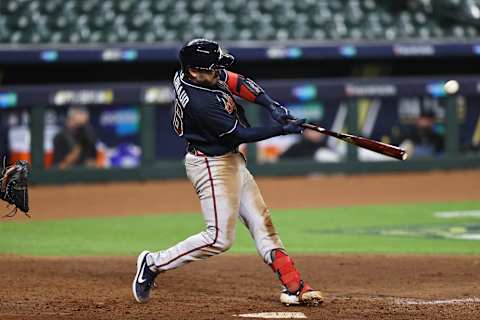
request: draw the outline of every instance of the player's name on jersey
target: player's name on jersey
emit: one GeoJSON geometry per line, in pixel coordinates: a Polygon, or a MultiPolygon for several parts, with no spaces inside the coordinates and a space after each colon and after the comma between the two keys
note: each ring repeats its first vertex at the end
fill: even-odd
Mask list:
{"type": "Polygon", "coordinates": [[[176,73],[174,79],[174,86],[176,93],[178,99],[183,108],[185,108],[189,101],[189,98],[187,94],[183,88],[181,84],[181,81],[179,73],[176,73]]]}

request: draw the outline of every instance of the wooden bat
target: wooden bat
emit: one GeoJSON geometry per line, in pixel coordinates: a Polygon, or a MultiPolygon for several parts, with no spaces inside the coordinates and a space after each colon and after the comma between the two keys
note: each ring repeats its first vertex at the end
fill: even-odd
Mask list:
{"type": "Polygon", "coordinates": [[[398,147],[366,138],[349,134],[332,131],[325,129],[325,128],[306,123],[303,123],[302,127],[316,131],[326,135],[334,137],[354,145],[388,156],[401,160],[406,160],[408,157],[406,150],[398,147]]]}

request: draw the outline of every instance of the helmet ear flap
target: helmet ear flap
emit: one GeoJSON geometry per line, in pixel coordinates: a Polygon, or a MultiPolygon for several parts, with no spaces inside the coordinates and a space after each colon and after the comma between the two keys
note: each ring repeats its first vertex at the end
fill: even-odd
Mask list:
{"type": "Polygon", "coordinates": [[[227,68],[232,65],[234,61],[234,57],[232,55],[228,54],[222,53],[217,64],[216,65],[217,68],[220,69],[227,68]]]}

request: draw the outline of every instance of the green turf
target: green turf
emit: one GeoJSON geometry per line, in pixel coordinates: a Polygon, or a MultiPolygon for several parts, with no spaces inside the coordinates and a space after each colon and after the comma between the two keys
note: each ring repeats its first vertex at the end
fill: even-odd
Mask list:
{"type": "MultiPolygon", "coordinates": [[[[480,254],[480,240],[462,240],[441,238],[445,234],[461,234],[467,229],[480,235],[480,217],[442,219],[434,217],[433,212],[441,211],[480,210],[480,201],[467,202],[347,207],[326,209],[282,210],[273,211],[273,220],[288,250],[297,253],[369,252],[374,253],[427,253],[480,254]],[[386,236],[379,233],[383,231],[394,234],[386,236]],[[406,230],[412,234],[398,235],[406,230]]],[[[29,221],[0,220],[0,253],[7,253],[33,255],[133,255],[144,249],[156,250],[165,248],[203,229],[203,221],[199,213],[176,215],[149,215],[130,217],[78,219],[43,221],[35,221],[35,217],[29,221]]],[[[249,235],[239,221],[237,229],[237,240],[231,252],[252,253],[256,251],[249,235]]]]}

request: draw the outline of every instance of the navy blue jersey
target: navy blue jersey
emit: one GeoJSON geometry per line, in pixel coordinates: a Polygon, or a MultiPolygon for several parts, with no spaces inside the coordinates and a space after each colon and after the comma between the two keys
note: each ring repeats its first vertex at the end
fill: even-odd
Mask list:
{"type": "Polygon", "coordinates": [[[242,142],[227,136],[231,133],[239,126],[245,127],[249,127],[248,123],[245,117],[243,108],[236,102],[225,81],[227,74],[223,71],[220,72],[220,79],[215,87],[204,87],[194,83],[187,78],[182,71],[176,72],[173,80],[175,95],[173,122],[173,127],[177,135],[185,138],[188,144],[208,155],[221,155],[233,150],[242,142]]]}

